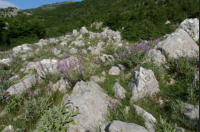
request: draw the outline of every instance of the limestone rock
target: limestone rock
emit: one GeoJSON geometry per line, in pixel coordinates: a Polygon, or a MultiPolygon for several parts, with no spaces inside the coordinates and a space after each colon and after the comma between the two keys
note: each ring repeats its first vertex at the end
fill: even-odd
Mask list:
{"type": "Polygon", "coordinates": [[[180,24],[179,28],[184,30],[188,33],[191,38],[193,38],[194,41],[198,41],[199,39],[199,20],[196,18],[192,19],[194,18],[189,18],[191,19],[186,19],[180,24]]]}
{"type": "Polygon", "coordinates": [[[55,55],[58,56],[61,52],[62,51],[55,48],[52,49],[52,50],[55,55]]]}
{"type": "MultiPolygon", "coordinates": [[[[67,91],[66,87],[67,89],[67,86],[66,81],[61,78],[61,79],[54,84],[53,83],[52,90],[52,91],[56,92],[58,90],[64,93],[68,92],[67,91]]],[[[68,86],[69,86],[69,85],[68,84],[68,86]]]]}
{"type": "Polygon", "coordinates": [[[115,120],[113,121],[112,121],[108,129],[109,132],[120,132],[124,130],[126,132],[148,132],[144,127],[133,123],[126,123],[121,121],[115,120]]]}
{"type": "Polygon", "coordinates": [[[159,86],[159,84],[154,75],[153,71],[151,70],[147,70],[141,67],[139,69],[135,71],[133,77],[132,77],[130,82],[129,82],[128,86],[130,89],[133,95],[132,94],[131,101],[138,101],[140,99],[144,98],[144,97],[149,95],[152,96],[160,91],[159,86]]]}
{"type": "Polygon", "coordinates": [[[102,77],[100,78],[96,76],[91,76],[90,79],[90,81],[93,81],[97,83],[98,82],[103,82],[105,79],[105,77],[102,77]]]}
{"type": "Polygon", "coordinates": [[[77,53],[77,49],[73,48],[70,49],[70,54],[74,54],[77,53]]]}
{"type": "Polygon", "coordinates": [[[110,62],[115,60],[113,56],[112,55],[108,55],[100,53],[99,56],[100,60],[103,62],[107,61],[106,60],[110,62]]]}
{"type": "Polygon", "coordinates": [[[118,83],[120,82],[116,82],[113,87],[113,91],[115,91],[115,94],[116,98],[125,98],[125,96],[126,90],[118,83]]]}
{"type": "Polygon", "coordinates": [[[119,67],[121,71],[125,71],[127,69],[124,65],[120,64],[118,64],[118,68],[119,67]]]}
{"type": "Polygon", "coordinates": [[[186,56],[190,57],[197,56],[197,52],[199,52],[199,47],[185,31],[181,29],[178,29],[170,35],[169,34],[168,38],[161,42],[159,42],[158,47],[160,51],[161,49],[162,54],[166,54],[167,55],[171,58],[178,58],[178,56],[181,56],[186,57],[186,56]]]}
{"type": "Polygon", "coordinates": [[[72,35],[77,36],[78,34],[77,30],[75,29],[73,29],[73,31],[72,35]]]}
{"type": "Polygon", "coordinates": [[[183,103],[182,108],[182,109],[184,113],[185,121],[190,125],[194,126],[194,127],[198,126],[199,122],[199,106],[195,107],[192,105],[187,103],[183,103]]]}
{"type": "Polygon", "coordinates": [[[31,75],[33,76],[30,76],[22,81],[16,84],[14,84],[14,85],[9,87],[6,91],[7,92],[11,95],[20,94],[25,90],[28,88],[32,88],[30,87],[33,86],[36,84],[37,78],[35,75],[31,75]]]}
{"type": "Polygon", "coordinates": [[[88,33],[88,29],[87,31],[86,27],[82,27],[80,30],[80,33],[83,34],[88,33]]]}
{"type": "Polygon", "coordinates": [[[14,127],[12,125],[10,125],[6,127],[0,132],[15,132],[14,127]]]}
{"type": "Polygon", "coordinates": [[[120,73],[120,69],[118,67],[114,66],[113,65],[111,69],[110,69],[108,74],[111,75],[119,75],[120,73]]]}
{"type": "Polygon", "coordinates": [[[171,22],[170,21],[166,21],[165,24],[170,24],[171,22]]]}
{"type": "Polygon", "coordinates": [[[79,83],[78,81],[73,89],[72,94],[68,97],[66,97],[64,98],[68,100],[63,100],[63,103],[67,105],[65,106],[73,106],[81,113],[76,116],[73,117],[74,121],[78,124],[76,125],[69,124],[69,128],[68,128],[67,132],[73,132],[78,129],[79,131],[80,132],[84,132],[90,129],[90,131],[96,131],[91,129],[97,126],[98,125],[100,126],[106,122],[106,118],[105,118],[108,112],[108,108],[110,97],[106,94],[104,93],[102,88],[99,85],[92,81],[90,82],[86,82],[80,81],[79,83]]]}
{"type": "Polygon", "coordinates": [[[150,49],[148,55],[148,56],[151,60],[153,62],[159,65],[166,62],[165,56],[161,54],[162,53],[158,50],[152,49],[150,49]]]}
{"type": "Polygon", "coordinates": [[[145,120],[145,126],[149,132],[155,132],[154,127],[155,129],[155,125],[154,125],[156,122],[155,116],[154,118],[153,115],[147,112],[143,109],[140,107],[136,105],[132,105],[135,107],[137,114],[145,120]]]}
{"type": "Polygon", "coordinates": [[[23,44],[19,46],[13,48],[13,51],[14,53],[25,52],[32,50],[32,48],[28,47],[28,44],[23,44]]]}

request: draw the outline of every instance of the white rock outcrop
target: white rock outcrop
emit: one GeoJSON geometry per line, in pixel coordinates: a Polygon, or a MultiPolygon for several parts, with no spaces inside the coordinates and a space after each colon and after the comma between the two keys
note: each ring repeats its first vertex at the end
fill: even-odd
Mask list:
{"type": "Polygon", "coordinates": [[[63,97],[63,101],[66,106],[73,106],[81,113],[76,116],[73,117],[74,121],[78,124],[76,125],[69,124],[68,132],[73,132],[78,129],[79,131],[80,132],[84,132],[90,129],[90,131],[95,131],[93,127],[94,126],[101,125],[105,123],[106,122],[106,118],[105,118],[108,113],[108,107],[110,98],[111,99],[108,95],[104,93],[102,88],[97,84],[94,81],[88,82],[81,81],[76,83],[75,87],[74,87],[71,96],[67,95],[63,97]]]}
{"type": "Polygon", "coordinates": [[[194,41],[185,31],[181,29],[177,29],[177,30],[168,36],[168,38],[158,44],[158,49],[162,52],[160,53],[168,55],[171,58],[178,58],[178,56],[180,56],[187,57],[185,56],[192,57],[197,56],[197,55],[199,51],[199,47],[194,41]]]}
{"type": "Polygon", "coordinates": [[[147,70],[141,67],[139,69],[135,71],[133,77],[132,77],[130,82],[129,82],[128,86],[133,95],[132,94],[131,101],[139,101],[137,100],[142,99],[147,96],[152,96],[160,91],[159,86],[159,84],[154,75],[153,71],[151,70],[147,70]]]}
{"type": "Polygon", "coordinates": [[[179,26],[179,28],[185,30],[194,41],[198,41],[199,39],[199,20],[196,18],[192,19],[194,18],[189,18],[191,19],[185,19],[179,26]]]}

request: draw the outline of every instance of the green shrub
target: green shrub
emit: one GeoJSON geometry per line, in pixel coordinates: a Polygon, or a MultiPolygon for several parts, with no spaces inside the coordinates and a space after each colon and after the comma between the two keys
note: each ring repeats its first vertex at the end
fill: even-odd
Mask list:
{"type": "Polygon", "coordinates": [[[67,107],[61,104],[60,106],[54,106],[47,111],[46,112],[41,118],[37,124],[37,126],[36,128],[40,131],[52,131],[61,132],[65,132],[67,128],[66,124],[73,123],[71,124],[77,125],[71,117],[76,116],[79,112],[76,111],[75,112],[73,107],[67,106],[67,107]],[[67,109],[69,110],[66,110],[67,109]]]}

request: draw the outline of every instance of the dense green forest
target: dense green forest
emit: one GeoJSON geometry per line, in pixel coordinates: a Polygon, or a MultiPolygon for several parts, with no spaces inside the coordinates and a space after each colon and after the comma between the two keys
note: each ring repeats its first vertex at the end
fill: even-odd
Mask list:
{"type": "Polygon", "coordinates": [[[176,28],[173,28],[187,18],[199,18],[199,0],[117,0],[85,0],[81,2],[76,2],[60,6],[56,9],[43,12],[37,12],[32,15],[28,16],[22,14],[15,17],[9,18],[4,18],[0,20],[1,47],[11,47],[25,43],[32,43],[37,41],[42,38],[57,37],[65,34],[72,31],[74,29],[78,29],[84,26],[89,27],[92,22],[98,21],[102,21],[104,27],[107,26],[116,31],[117,30],[121,32],[123,39],[130,41],[138,41],[139,38],[149,40],[147,39],[161,37],[167,33],[171,33],[176,28]],[[3,26],[2,22],[8,22],[8,29],[3,31],[3,26]],[[168,19],[173,25],[165,25],[165,23],[168,19]],[[124,27],[124,30],[121,28],[124,27]]]}

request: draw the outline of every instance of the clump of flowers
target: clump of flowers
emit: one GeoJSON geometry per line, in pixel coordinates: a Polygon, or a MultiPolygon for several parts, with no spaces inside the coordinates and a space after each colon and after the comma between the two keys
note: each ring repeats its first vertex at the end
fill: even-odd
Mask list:
{"type": "Polygon", "coordinates": [[[153,48],[154,45],[160,41],[160,39],[154,40],[155,41],[151,40],[154,38],[150,38],[150,41],[145,41],[141,39],[139,40],[142,42],[138,43],[134,43],[136,44],[132,46],[128,46],[128,48],[125,48],[124,51],[120,52],[118,55],[119,57],[118,58],[121,62],[122,63],[126,66],[130,68],[134,66],[135,66],[143,61],[147,55],[148,51],[153,48]]]}
{"type": "Polygon", "coordinates": [[[99,60],[95,60],[93,57],[92,61],[93,65],[94,65],[96,66],[92,69],[87,67],[90,67],[84,62],[86,62],[84,58],[80,56],[78,60],[74,59],[72,59],[69,61],[64,61],[63,59],[63,63],[60,63],[59,61],[58,66],[59,72],[64,79],[68,79],[72,84],[74,84],[78,81],[83,80],[88,80],[90,76],[92,76],[94,72],[99,66],[100,61],[99,60]]]}

